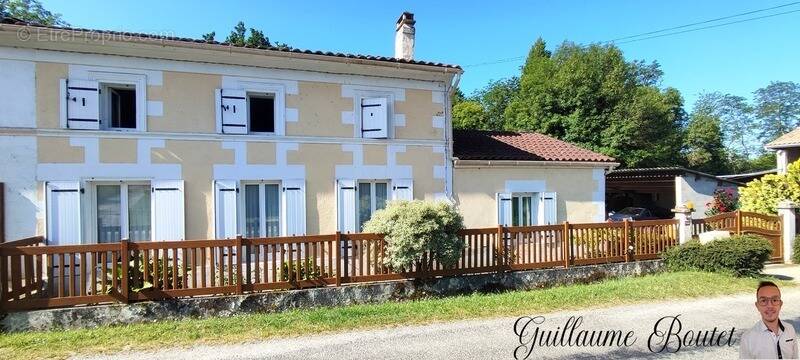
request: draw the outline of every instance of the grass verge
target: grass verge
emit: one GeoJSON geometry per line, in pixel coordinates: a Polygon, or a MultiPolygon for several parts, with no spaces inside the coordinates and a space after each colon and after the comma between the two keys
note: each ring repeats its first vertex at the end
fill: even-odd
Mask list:
{"type": "MultiPolygon", "coordinates": [[[[79,330],[0,334],[0,359],[63,358],[79,354],[111,353],[123,350],[145,350],[166,347],[243,342],[326,332],[428,323],[453,320],[540,314],[553,311],[604,307],[641,302],[721,295],[753,291],[759,280],[751,278],[737,278],[726,275],[698,272],[676,272],[639,277],[608,280],[592,284],[563,286],[539,290],[473,295],[403,302],[291,311],[272,314],[248,314],[225,318],[193,319],[79,330]]],[[[780,286],[794,286],[791,282],[780,281],[780,286]]]]}

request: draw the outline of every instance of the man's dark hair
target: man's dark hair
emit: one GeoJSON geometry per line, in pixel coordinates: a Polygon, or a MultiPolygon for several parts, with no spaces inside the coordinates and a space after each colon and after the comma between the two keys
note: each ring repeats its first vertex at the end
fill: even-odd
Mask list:
{"type": "Polygon", "coordinates": [[[759,292],[761,288],[766,287],[774,287],[778,288],[778,287],[774,282],[770,281],[761,281],[758,286],[756,293],[757,297],[759,292]]]}

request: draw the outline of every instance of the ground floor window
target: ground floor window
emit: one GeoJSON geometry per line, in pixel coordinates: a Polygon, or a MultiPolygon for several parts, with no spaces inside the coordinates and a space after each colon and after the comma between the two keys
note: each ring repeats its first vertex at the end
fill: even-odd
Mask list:
{"type": "Polygon", "coordinates": [[[124,182],[112,184],[100,183],[95,184],[95,199],[94,206],[97,243],[117,242],[125,238],[135,241],[146,241],[151,239],[151,185],[146,182],[124,182]]]}
{"type": "Polygon", "coordinates": [[[276,183],[246,183],[244,186],[244,215],[245,237],[270,237],[279,236],[280,230],[280,184],[276,183]]]}
{"type": "Polygon", "coordinates": [[[356,191],[357,191],[356,213],[358,214],[358,220],[357,229],[363,230],[363,226],[372,216],[376,211],[385,208],[388,197],[388,182],[382,181],[359,181],[356,191]]]}
{"type": "Polygon", "coordinates": [[[537,216],[535,216],[537,204],[532,200],[536,197],[534,194],[529,193],[527,194],[513,194],[512,199],[512,226],[530,226],[537,223],[537,216]]]}

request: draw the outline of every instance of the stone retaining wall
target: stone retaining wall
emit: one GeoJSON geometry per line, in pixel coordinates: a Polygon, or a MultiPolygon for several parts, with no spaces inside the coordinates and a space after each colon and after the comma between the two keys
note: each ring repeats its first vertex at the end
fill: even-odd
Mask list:
{"type": "Polygon", "coordinates": [[[69,329],[150,322],[159,320],[195,317],[227,316],[244,313],[263,312],[278,312],[290,309],[324,307],[415,299],[481,292],[496,292],[508,290],[525,290],[548,287],[555,285],[590,282],[608,278],[655,273],[662,270],[664,263],[660,260],[569,267],[568,269],[561,268],[448,277],[435,279],[395,281],[298,290],[276,291],[234,296],[201,297],[127,304],[119,304],[17,312],[7,314],[0,322],[0,327],[7,332],[34,330],[69,329]]]}

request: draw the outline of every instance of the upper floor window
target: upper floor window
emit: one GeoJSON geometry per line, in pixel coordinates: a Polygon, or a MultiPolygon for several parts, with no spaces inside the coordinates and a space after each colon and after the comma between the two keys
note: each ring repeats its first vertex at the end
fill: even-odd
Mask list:
{"type": "Polygon", "coordinates": [[[247,97],[248,105],[248,118],[249,132],[254,133],[275,133],[275,101],[274,94],[268,93],[248,93],[247,97]]]}
{"type": "Polygon", "coordinates": [[[91,73],[92,80],[76,79],[62,79],[61,83],[62,101],[60,110],[62,126],[69,129],[133,131],[144,131],[146,127],[146,81],[144,75],[107,73],[91,73]]]}
{"type": "Polygon", "coordinates": [[[107,129],[136,129],[136,91],[135,86],[128,84],[101,84],[100,91],[100,128],[107,129]]]}
{"type": "Polygon", "coordinates": [[[232,134],[284,135],[285,130],[285,90],[283,85],[252,82],[244,82],[239,84],[243,88],[237,89],[217,89],[217,127],[219,133],[232,134]]]}

